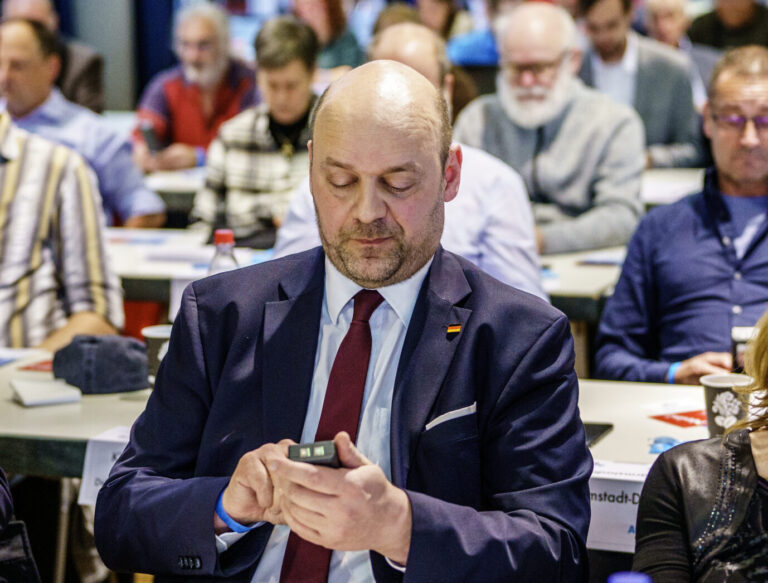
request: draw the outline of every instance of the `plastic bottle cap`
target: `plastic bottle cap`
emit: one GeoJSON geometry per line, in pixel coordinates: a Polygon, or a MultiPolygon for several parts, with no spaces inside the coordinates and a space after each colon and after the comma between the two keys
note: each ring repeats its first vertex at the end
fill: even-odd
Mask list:
{"type": "Polygon", "coordinates": [[[214,234],[214,245],[227,244],[233,244],[235,243],[233,231],[230,229],[217,229],[214,234]]]}

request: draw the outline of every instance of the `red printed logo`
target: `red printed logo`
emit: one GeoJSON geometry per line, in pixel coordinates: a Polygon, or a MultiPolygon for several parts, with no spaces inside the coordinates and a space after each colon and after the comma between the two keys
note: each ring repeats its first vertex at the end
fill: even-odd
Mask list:
{"type": "Polygon", "coordinates": [[[706,410],[696,410],[694,411],[657,415],[651,416],[651,418],[681,427],[707,426],[706,410]]]}

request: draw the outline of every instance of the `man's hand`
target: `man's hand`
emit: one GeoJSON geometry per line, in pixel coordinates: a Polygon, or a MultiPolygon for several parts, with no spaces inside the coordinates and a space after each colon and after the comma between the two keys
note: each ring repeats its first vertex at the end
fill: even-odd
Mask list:
{"type": "Polygon", "coordinates": [[[195,167],[197,163],[196,151],[194,147],[185,144],[175,143],[154,155],[155,165],[155,170],[176,170],[195,167]]]}
{"type": "Polygon", "coordinates": [[[731,372],[733,363],[731,354],[723,352],[706,352],[683,361],[675,373],[674,380],[676,384],[682,384],[695,385],[699,384],[700,377],[709,374],[721,374],[731,372]]]}
{"type": "Polygon", "coordinates": [[[154,157],[144,141],[136,141],[133,146],[133,160],[135,165],[144,173],[148,173],[156,170],[156,163],[154,157]]]}
{"type": "Polygon", "coordinates": [[[145,173],[149,173],[159,171],[168,171],[195,167],[197,162],[196,151],[194,147],[179,143],[175,143],[160,151],[155,153],[150,152],[147,146],[144,142],[135,142],[133,149],[133,158],[135,165],[145,173]]]}
{"type": "Polygon", "coordinates": [[[74,313],[69,317],[64,325],[54,331],[36,347],[53,353],[69,344],[73,339],[75,335],[82,334],[105,335],[116,334],[119,332],[102,315],[95,312],[85,311],[74,313]]]}
{"type": "Polygon", "coordinates": [[[334,439],[340,461],[344,467],[337,469],[296,462],[283,458],[271,458],[267,465],[280,500],[282,515],[291,530],[306,540],[334,550],[373,550],[402,565],[406,565],[411,536],[411,509],[407,495],[388,480],[380,468],[369,461],[355,448],[346,432],[340,432],[334,439]]]}
{"type": "MultiPolygon", "coordinates": [[[[274,459],[287,459],[289,445],[294,444],[292,440],[285,439],[276,444],[266,444],[245,454],[241,457],[228,485],[224,491],[222,498],[222,504],[227,514],[241,525],[262,521],[278,524],[284,523],[278,497],[274,491],[272,478],[267,470],[267,464],[274,459]]],[[[217,535],[228,530],[226,524],[214,513],[214,527],[217,535]]]]}

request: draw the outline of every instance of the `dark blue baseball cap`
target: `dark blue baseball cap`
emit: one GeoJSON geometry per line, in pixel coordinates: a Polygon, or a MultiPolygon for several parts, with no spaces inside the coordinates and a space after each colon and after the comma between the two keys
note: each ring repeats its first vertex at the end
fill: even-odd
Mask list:
{"type": "Polygon", "coordinates": [[[67,383],[77,387],[85,394],[104,394],[140,390],[148,387],[148,368],[145,344],[133,338],[115,335],[76,335],[72,342],[55,353],[53,363],[53,372],[55,377],[64,379],[67,383]]]}

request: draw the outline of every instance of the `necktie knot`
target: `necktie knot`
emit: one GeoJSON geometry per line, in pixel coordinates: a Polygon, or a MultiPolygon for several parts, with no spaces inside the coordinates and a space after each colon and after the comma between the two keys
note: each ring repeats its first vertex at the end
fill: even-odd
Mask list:
{"type": "Polygon", "coordinates": [[[376,290],[363,289],[357,293],[354,297],[353,321],[368,322],[372,314],[375,310],[383,301],[383,297],[376,290]]]}

